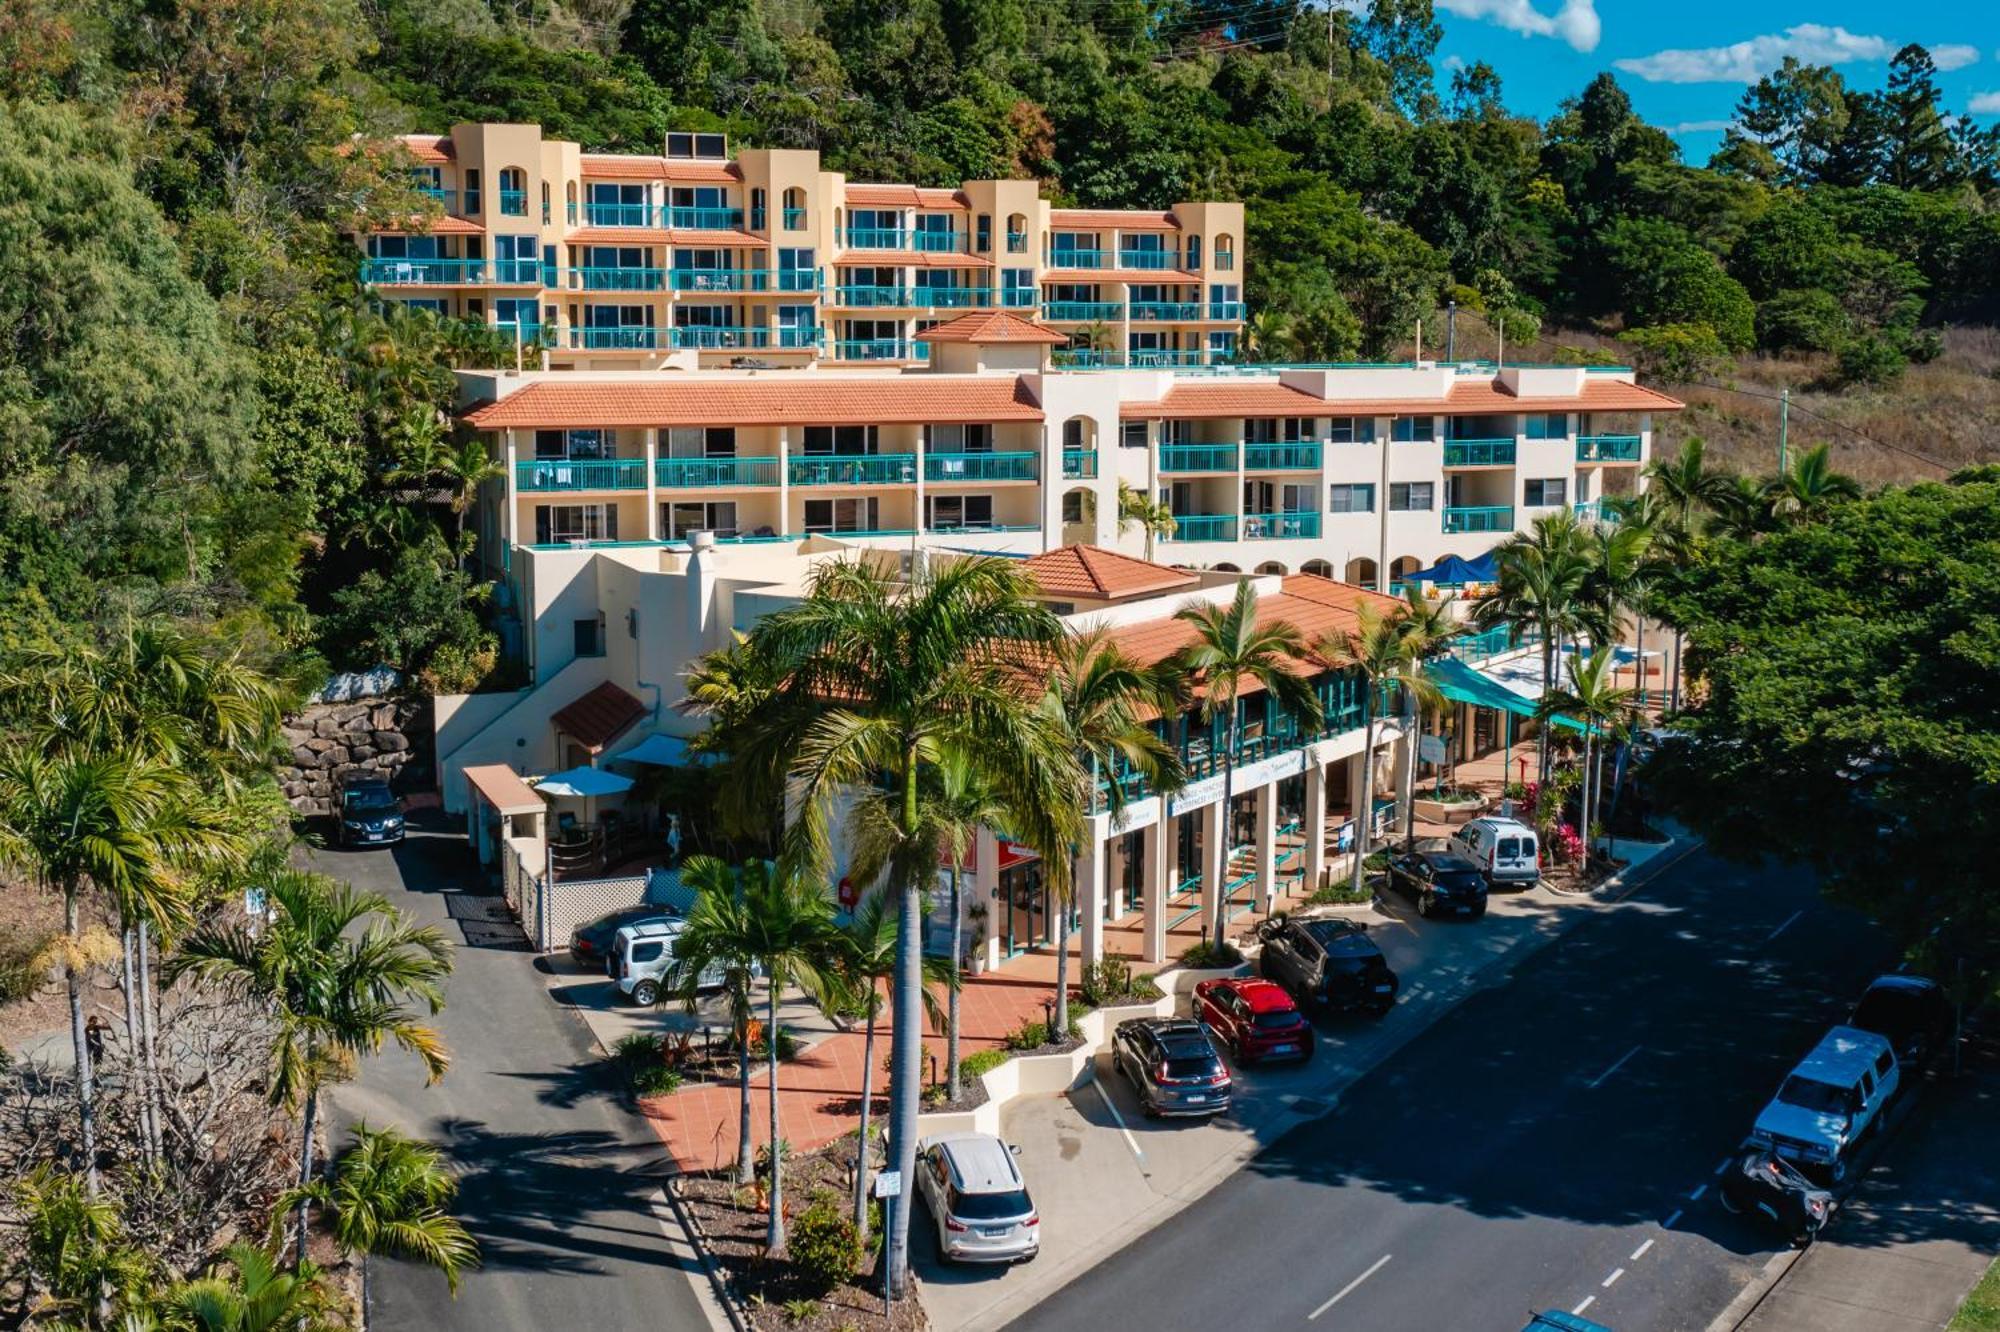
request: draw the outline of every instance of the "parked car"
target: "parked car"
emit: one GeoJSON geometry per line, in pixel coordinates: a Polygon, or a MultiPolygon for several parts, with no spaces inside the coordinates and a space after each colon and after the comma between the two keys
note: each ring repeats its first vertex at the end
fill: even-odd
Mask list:
{"type": "Polygon", "coordinates": [[[637,904],[612,911],[576,927],[572,934],[569,949],[572,959],[581,967],[612,972],[615,968],[614,943],[618,930],[627,925],[662,923],[678,919],[677,913],[666,907],[652,904],[637,904]]]}
{"type": "Polygon", "coordinates": [[[1846,1026],[1835,1026],[1791,1072],[1757,1119],[1749,1142],[1790,1161],[1826,1172],[1835,1183],[1845,1178],[1854,1146],[1880,1126],[1883,1111],[1900,1086],[1900,1072],[1893,1048],[1884,1036],[1846,1026]]]}
{"type": "Polygon", "coordinates": [[[1539,882],[1539,847],[1535,830],[1513,819],[1495,816],[1472,819],[1454,831],[1450,838],[1450,849],[1470,862],[1485,878],[1490,889],[1508,886],[1527,888],[1539,882]]]}
{"type": "Polygon", "coordinates": [[[1850,1016],[1846,1025],[1883,1036],[1895,1050],[1899,1064],[1906,1069],[1921,1069],[1950,1044],[1951,1010],[1941,986],[1926,978],[1903,974],[1889,974],[1872,981],[1850,1016]]]}
{"type": "Polygon", "coordinates": [[[1014,1158],[1014,1149],[988,1133],[964,1132],[925,1137],[917,1143],[916,1187],[936,1225],[940,1253],[946,1262],[1027,1262],[1039,1254],[1039,1217],[1014,1158]]]}
{"type": "Polygon", "coordinates": [[[1718,1196],[1723,1207],[1733,1214],[1755,1213],[1764,1216],[1799,1246],[1815,1237],[1830,1215],[1833,1198],[1831,1192],[1818,1186],[1784,1159],[1761,1149],[1742,1154],[1724,1173],[1718,1196]]]}
{"type": "Polygon", "coordinates": [[[1193,990],[1194,1016],[1227,1046],[1239,1065],[1273,1059],[1310,1060],[1314,1052],[1315,1032],[1284,988],[1260,978],[1221,978],[1198,983],[1193,990]]]}
{"type": "Polygon", "coordinates": [[[1613,1332],[1606,1326],[1576,1314],[1557,1310],[1547,1310],[1533,1315],[1522,1332],[1613,1332]]]}
{"type": "Polygon", "coordinates": [[[1400,983],[1362,923],[1336,917],[1299,919],[1273,918],[1259,924],[1259,937],[1263,945],[1259,960],[1261,975],[1285,988],[1301,1005],[1310,1002],[1335,1011],[1360,1011],[1379,1018],[1393,1007],[1400,983]]]}
{"type": "MultiPolygon", "coordinates": [[[[685,923],[675,916],[664,921],[623,925],[614,934],[611,974],[618,991],[636,1004],[649,1007],[658,1001],[667,974],[674,964],[673,945],[685,923]]],[[[700,988],[713,988],[722,985],[726,974],[719,965],[703,972],[699,979],[700,988]]]]}
{"type": "Polygon", "coordinates": [[[403,842],[405,835],[405,817],[401,801],[394,795],[385,779],[373,773],[355,772],[342,776],[336,795],[334,813],[336,841],[340,846],[387,845],[403,842]]]}
{"type": "Polygon", "coordinates": [[[1451,851],[1437,852],[1418,850],[1391,857],[1388,869],[1389,886],[1415,903],[1420,915],[1426,918],[1441,915],[1478,919],[1486,913],[1489,889],[1484,877],[1473,862],[1451,851]]]}
{"type": "Polygon", "coordinates": [[[1192,1019],[1138,1018],[1122,1021],[1113,1032],[1112,1065],[1133,1086],[1146,1116],[1209,1116],[1227,1112],[1231,1103],[1232,1083],[1228,1070],[1201,1025],[1192,1019]]]}

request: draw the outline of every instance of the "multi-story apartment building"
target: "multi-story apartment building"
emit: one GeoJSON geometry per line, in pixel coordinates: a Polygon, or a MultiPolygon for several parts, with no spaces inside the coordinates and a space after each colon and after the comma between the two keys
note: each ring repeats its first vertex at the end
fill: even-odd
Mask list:
{"type": "Polygon", "coordinates": [[[1379,590],[1449,555],[1474,558],[1543,514],[1569,508],[1594,519],[1603,496],[1633,492],[1651,448],[1652,414],[1680,407],[1621,368],[1427,363],[1327,368],[1052,369],[1050,359],[1066,336],[1003,311],[967,314],[916,336],[930,351],[926,365],[896,374],[828,369],[583,372],[461,372],[467,422],[488,434],[505,471],[478,509],[487,567],[518,585],[526,654],[538,677],[571,655],[563,635],[535,627],[542,612],[529,585],[536,556],[607,544],[684,550],[689,533],[708,530],[726,544],[842,542],[1031,555],[1071,543],[1105,546],[1186,568],[1266,574],[1308,572],[1379,590]],[[1120,522],[1120,484],[1170,507],[1173,530],[1150,534],[1120,522]]]}
{"type": "Polygon", "coordinates": [[[823,168],[814,150],[744,149],[732,155],[721,134],[672,133],[662,155],[586,154],[573,142],[545,139],[536,125],[459,124],[447,134],[404,136],[420,189],[440,204],[442,216],[361,235],[363,277],[382,297],[500,326],[534,351],[529,361],[569,369],[655,368],[691,351],[700,365],[905,364],[925,358],[924,329],[969,310],[1009,309],[1063,332],[1065,359],[1084,364],[1179,366],[1233,361],[1243,320],[1244,218],[1240,203],[1183,202],[1159,212],[1052,208],[1032,180],[968,180],[955,189],[855,182],[823,168]]]}

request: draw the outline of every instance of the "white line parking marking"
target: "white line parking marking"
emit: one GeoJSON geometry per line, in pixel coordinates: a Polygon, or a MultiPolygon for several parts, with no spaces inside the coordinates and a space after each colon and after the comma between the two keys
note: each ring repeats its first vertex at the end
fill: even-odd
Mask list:
{"type": "Polygon", "coordinates": [[[1682,1209],[1676,1208],[1662,1223],[1662,1229],[1671,1229],[1678,1220],[1682,1217],[1683,1213],[1682,1209]]]}
{"type": "Polygon", "coordinates": [[[1648,1237],[1630,1256],[1629,1261],[1636,1261],[1642,1257],[1653,1246],[1654,1240],[1648,1237]]]}
{"type": "Polygon", "coordinates": [[[1580,1316],[1595,1302],[1595,1295],[1587,1297],[1571,1311],[1573,1316],[1580,1316]]]}
{"type": "Polygon", "coordinates": [[[1143,1164],[1144,1154],[1136,1139],[1129,1129],[1103,1085],[1101,1080],[1093,1080],[1091,1085],[1095,1088],[1135,1157],[1143,1164]]]}
{"type": "Polygon", "coordinates": [[[1392,1256],[1385,1254],[1366,1270],[1350,1282],[1311,1313],[1308,1321],[1315,1320],[1334,1305],[1351,1293],[1390,1261],[1392,1256]]]}
{"type": "Polygon", "coordinates": [[[1643,1048],[1635,1045],[1595,1079],[1588,1084],[1589,1089],[1595,1089],[1610,1077],[1643,1048]]]}
{"type": "Polygon", "coordinates": [[[1732,1158],[1725,1158],[1715,1169],[1713,1173],[1714,1177],[1720,1177],[1725,1174],[1731,1163],[1732,1158]]]}
{"type": "Polygon", "coordinates": [[[1801,917],[1803,913],[1803,908],[1796,911],[1767,935],[1764,943],[1768,944],[1774,940],[1801,917]]]}
{"type": "Polygon", "coordinates": [[[1706,1191],[1708,1186],[1704,1184],[1695,1188],[1688,1196],[1688,1201],[1699,1201],[1706,1191]]]}
{"type": "Polygon", "coordinates": [[[1608,1288],[1612,1285],[1624,1275],[1626,1270],[1622,1267],[1614,1270],[1602,1283],[1602,1288],[1608,1288]]]}

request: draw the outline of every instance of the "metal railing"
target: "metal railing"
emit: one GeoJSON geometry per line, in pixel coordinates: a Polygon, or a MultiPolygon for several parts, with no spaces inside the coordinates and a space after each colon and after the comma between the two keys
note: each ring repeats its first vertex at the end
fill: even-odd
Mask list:
{"type": "Polygon", "coordinates": [[[1322,446],[1317,442],[1285,442],[1281,443],[1245,443],[1244,448],[1244,466],[1246,471],[1285,470],[1313,470],[1321,466],[1322,446]]]}
{"type": "Polygon", "coordinates": [[[584,215],[589,225],[607,227],[645,228],[650,226],[657,210],[653,206],[643,202],[633,203],[586,201],[584,205],[584,215]]]}
{"type": "Polygon", "coordinates": [[[1006,236],[1006,252],[1013,254],[1022,254],[1026,252],[1027,244],[1027,233],[1009,231],[1006,236]]]}
{"type": "Polygon", "coordinates": [[[866,285],[839,285],[834,288],[834,304],[854,308],[898,308],[912,305],[910,290],[901,287],[866,285]]]}
{"type": "Polygon", "coordinates": [[[843,232],[843,243],[846,248],[873,250],[900,250],[905,248],[906,231],[898,227],[875,227],[871,228],[849,227],[843,232]]]}
{"type": "Polygon", "coordinates": [[[909,290],[909,303],[920,308],[989,308],[995,303],[993,290],[986,287],[940,287],[919,285],[909,290]]]}
{"type": "Polygon", "coordinates": [[[787,230],[800,230],[806,228],[807,210],[803,208],[786,207],[781,210],[782,227],[787,230]]]}
{"type": "Polygon", "coordinates": [[[1120,319],[1122,315],[1122,306],[1117,302],[1093,301],[1050,301],[1043,304],[1043,319],[1051,321],[1095,322],[1108,322],[1120,319]]]}
{"type": "Polygon", "coordinates": [[[1635,462],[1640,461],[1642,442],[1640,435],[1579,435],[1576,440],[1576,462],[1635,462]]]}
{"type": "Polygon", "coordinates": [[[546,460],[517,463],[516,468],[516,484],[519,491],[544,492],[644,489],[646,484],[644,459],[546,460]]]}
{"type": "Polygon", "coordinates": [[[1160,447],[1160,471],[1165,472],[1235,472],[1237,465],[1238,446],[1233,443],[1212,444],[1165,444],[1160,447]]]}
{"type": "Polygon", "coordinates": [[[472,259],[417,258],[372,258],[364,261],[361,267],[361,281],[376,285],[440,285],[482,283],[489,281],[486,260],[472,259]]]}
{"type": "Polygon", "coordinates": [[[761,268],[708,267],[677,267],[671,270],[672,287],[675,291],[758,292],[769,290],[770,271],[761,268]]]}
{"type": "Polygon", "coordinates": [[[832,344],[835,359],[850,361],[878,361],[915,359],[912,344],[900,339],[890,338],[886,339],[851,339],[837,340],[832,344]]]}
{"type": "Polygon", "coordinates": [[[498,190],[501,214],[512,216],[527,216],[527,196],[525,190],[503,189],[498,190]]]}
{"type": "Polygon", "coordinates": [[[456,189],[440,186],[416,185],[416,192],[441,204],[447,213],[455,213],[457,205],[457,193],[456,189]]]}
{"type": "Polygon", "coordinates": [[[912,249],[921,252],[958,252],[961,233],[955,230],[938,231],[919,228],[911,231],[912,249]]]}
{"type": "Polygon", "coordinates": [[[1508,531],[1514,527],[1513,507],[1509,506],[1454,506],[1443,509],[1442,529],[1445,534],[1508,531]]]}
{"type": "Polygon", "coordinates": [[[582,267],[566,269],[570,288],[591,291],[654,291],[662,289],[666,279],[665,270],[651,267],[582,267]]]}
{"type": "Polygon", "coordinates": [[[1540,642],[1539,634],[1532,630],[1521,630],[1518,637],[1513,626],[1499,625],[1480,632],[1462,634],[1451,641],[1448,651],[1451,656],[1468,662],[1486,659],[1534,646],[1540,642]]]}
{"type": "Polygon", "coordinates": [[[1320,514],[1316,511],[1287,512],[1248,514],[1243,519],[1243,534],[1246,539],[1297,539],[1318,537],[1321,529],[1320,514]]]}
{"type": "Polygon", "coordinates": [[[788,475],[790,484],[804,486],[914,484],[917,478],[916,454],[891,454],[818,456],[793,458],[789,460],[788,475]]]}
{"type": "Polygon", "coordinates": [[[1202,319],[1202,305],[1198,302],[1160,301],[1133,301],[1128,304],[1129,318],[1134,321],[1145,322],[1182,322],[1202,319]]]}
{"type": "Polygon", "coordinates": [[[688,458],[660,458],[655,462],[656,485],[663,488],[703,489],[708,488],[775,486],[779,479],[778,458],[766,457],[688,458]]]}
{"type": "Polygon", "coordinates": [[[1177,257],[1175,251],[1126,248],[1118,252],[1118,267],[1122,269],[1139,270],[1164,270],[1174,267],[1177,257]]]}
{"type": "Polygon", "coordinates": [[[1165,539],[1174,542],[1236,541],[1237,520],[1234,515],[1224,514],[1174,514],[1175,531],[1165,539]]]}
{"type": "Polygon", "coordinates": [[[779,269],[777,290],[787,292],[815,292],[822,289],[824,279],[822,271],[817,268],[809,269],[779,269]]]}
{"type": "Polygon", "coordinates": [[[1603,500],[1595,500],[1575,503],[1572,510],[1579,521],[1599,523],[1608,526],[1618,524],[1624,515],[1614,506],[1608,505],[1603,500]]]}
{"type": "Polygon", "coordinates": [[[1109,252],[1103,249],[1089,248],[1061,249],[1056,247],[1050,251],[1049,267],[1057,269],[1101,269],[1107,267],[1106,260],[1109,252]]]}
{"type": "Polygon", "coordinates": [[[743,227],[744,213],[741,208],[687,207],[668,206],[661,211],[665,227],[673,229],[708,230],[735,230],[743,227]]]}
{"type": "Polygon", "coordinates": [[[1210,320],[1239,321],[1245,319],[1245,303],[1238,301],[1209,301],[1206,318],[1210,320]]]}
{"type": "Polygon", "coordinates": [[[1516,462],[1516,440],[1509,438],[1446,440],[1443,451],[1443,467],[1458,467],[1511,466],[1516,462]]]}
{"type": "Polygon", "coordinates": [[[941,452],[925,454],[924,474],[927,481],[938,482],[983,481],[1032,481],[1037,479],[1038,455],[1032,452],[993,452],[983,453],[941,452]]]}
{"type": "Polygon", "coordinates": [[[1093,450],[1066,450],[1062,454],[1062,470],[1064,479],[1094,479],[1098,474],[1097,452],[1093,450]]]}
{"type": "Polygon", "coordinates": [[[601,327],[571,328],[570,333],[570,346],[593,350],[624,349],[656,349],[669,345],[666,337],[668,330],[653,326],[631,326],[627,327],[601,327]]]}
{"type": "Polygon", "coordinates": [[[1012,288],[1003,288],[1001,304],[1007,308],[1024,308],[1033,306],[1038,298],[1038,291],[1031,287],[1014,287],[1012,288]]]}

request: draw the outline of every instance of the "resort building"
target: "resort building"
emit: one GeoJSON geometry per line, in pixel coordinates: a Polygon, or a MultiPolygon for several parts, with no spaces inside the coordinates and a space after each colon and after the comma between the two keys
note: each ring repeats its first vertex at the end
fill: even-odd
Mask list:
{"type": "Polygon", "coordinates": [[[380,297],[498,326],[518,340],[527,364],[583,370],[659,367],[684,350],[701,366],[911,363],[929,353],[919,333],[969,310],[1015,310],[1063,333],[1062,359],[1078,364],[1185,366],[1234,361],[1244,314],[1244,215],[1241,203],[1185,201],[1160,210],[1067,209],[1050,206],[1034,180],[967,180],[955,188],[855,182],[822,168],[817,150],[731,148],[719,133],[669,133],[660,155],[588,153],[523,124],[459,124],[447,134],[402,137],[419,189],[438,204],[437,213],[359,235],[362,277],[380,297]]]}

